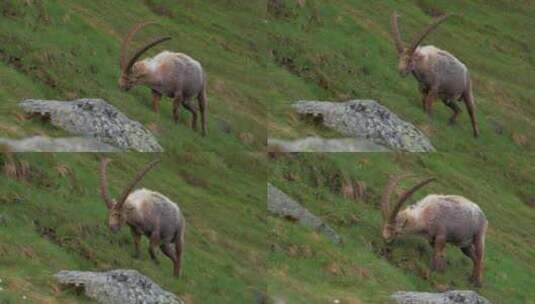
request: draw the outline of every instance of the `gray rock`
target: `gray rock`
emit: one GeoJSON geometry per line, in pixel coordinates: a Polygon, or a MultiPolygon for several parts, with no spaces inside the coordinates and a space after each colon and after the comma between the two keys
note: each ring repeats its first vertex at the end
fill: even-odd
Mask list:
{"type": "Polygon", "coordinates": [[[366,138],[354,137],[350,138],[328,139],[317,137],[307,137],[302,139],[292,140],[268,139],[268,147],[275,147],[285,152],[383,152],[390,151],[387,147],[378,144],[366,138]]]}
{"type": "Polygon", "coordinates": [[[54,275],[58,282],[65,285],[73,285],[77,287],[83,287],[86,296],[95,300],[99,303],[106,304],[122,304],[126,303],[133,304],[183,304],[184,302],[175,295],[162,289],[155,283],[147,277],[134,270],[125,270],[120,269],[107,272],[100,272],[62,271],[54,275]]]}
{"type": "Polygon", "coordinates": [[[11,152],[116,152],[121,150],[105,143],[103,143],[93,138],[72,137],[70,138],[52,138],[41,136],[35,136],[19,140],[13,140],[2,138],[0,138],[0,145],[5,145],[11,152]]]}
{"type": "Polygon", "coordinates": [[[396,292],[391,297],[397,304],[491,304],[491,302],[485,298],[470,290],[454,290],[441,293],[411,292],[396,292]]]}
{"type": "Polygon", "coordinates": [[[335,230],[325,223],[318,217],[313,214],[303,207],[297,202],[281,191],[269,183],[267,185],[267,197],[268,211],[276,215],[283,217],[295,219],[301,224],[320,232],[335,244],[341,244],[342,240],[335,230]]]}
{"type": "Polygon", "coordinates": [[[100,141],[110,144],[122,150],[134,150],[140,152],[160,152],[164,150],[158,143],[154,136],[141,124],[128,118],[116,108],[105,101],[101,99],[81,99],[68,102],[44,100],[30,100],[23,101],[19,104],[26,113],[31,114],[38,114],[44,117],[49,118],[52,124],[74,134],[95,138],[100,141]]]}
{"type": "Polygon", "coordinates": [[[435,150],[427,137],[413,125],[400,119],[398,116],[383,106],[372,100],[351,100],[353,101],[341,102],[300,101],[293,105],[294,109],[301,115],[311,115],[320,119],[325,126],[336,130],[346,136],[366,138],[380,145],[384,145],[393,150],[397,150],[413,152],[429,152],[435,150]]]}

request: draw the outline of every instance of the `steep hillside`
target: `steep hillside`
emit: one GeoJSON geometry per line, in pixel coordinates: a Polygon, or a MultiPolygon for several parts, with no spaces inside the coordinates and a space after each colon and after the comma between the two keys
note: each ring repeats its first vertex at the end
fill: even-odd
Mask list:
{"type": "MultiPolygon", "coordinates": [[[[245,153],[226,154],[181,152],[161,155],[162,163],[146,176],[141,186],[163,193],[179,204],[185,215],[187,223],[183,276],[178,280],[172,276],[172,263],[159,252],[160,265],[154,265],[147,252],[148,241],[143,238],[140,259],[133,258],[133,244],[128,227],[113,235],[106,226],[107,210],[98,193],[97,167],[100,156],[88,154],[50,154],[34,153],[14,155],[0,155],[0,243],[0,303],[20,303],[23,296],[33,303],[90,303],[82,296],[77,296],[74,290],[62,291],[51,275],[61,270],[101,271],[118,268],[133,268],[150,277],[164,288],[181,296],[189,303],[252,303],[255,295],[265,288],[264,278],[260,276],[266,256],[264,239],[267,232],[264,207],[266,168],[262,155],[245,153]]],[[[110,190],[112,195],[118,195],[140,166],[158,155],[131,154],[106,155],[112,159],[109,170],[110,190]]]]}
{"type": "Polygon", "coordinates": [[[73,290],[61,290],[51,275],[62,269],[105,270],[120,267],[137,269],[190,303],[253,303],[267,286],[271,295],[295,303],[384,303],[389,294],[399,289],[432,290],[467,287],[471,263],[454,248],[448,248],[446,273],[429,275],[430,250],[422,239],[406,238],[386,248],[379,235],[380,213],[376,204],[387,174],[400,171],[437,176],[440,180],[415,196],[412,201],[432,191],[462,194],[479,203],[490,219],[484,287],[479,291],[495,303],[534,303],[533,278],[535,259],[535,210],[525,202],[535,197],[534,129],[535,113],[535,39],[529,29],[534,27],[535,2],[502,0],[448,1],[414,0],[410,1],[308,0],[263,1],[223,0],[93,0],[24,1],[4,0],[0,2],[0,137],[21,138],[38,134],[61,136],[66,133],[39,120],[26,120],[16,103],[25,98],[68,100],[84,97],[104,98],[131,118],[140,122],[154,133],[166,152],[160,155],[110,154],[110,191],[115,194],[140,165],[158,156],[164,161],[142,181],[144,186],[164,193],[182,206],[188,222],[184,275],[179,281],[171,277],[171,263],[162,257],[160,267],[149,260],[144,239],[142,259],[132,258],[132,242],[128,228],[112,235],[105,226],[106,210],[97,192],[96,170],[101,154],[0,154],[0,303],[19,303],[24,296],[34,303],[91,303],[73,290]],[[288,105],[298,100],[346,100],[355,98],[376,99],[427,134],[437,150],[451,154],[302,154],[278,155],[269,161],[263,153],[267,137],[294,138],[312,134],[332,137],[338,134],[299,120],[288,105]],[[208,136],[203,138],[184,123],[173,124],[170,101],[164,98],[159,115],[151,112],[149,88],[138,87],[126,93],[118,90],[120,40],[136,22],[153,20],[157,23],[136,36],[135,47],[157,35],[170,35],[174,39],[149,51],[149,56],[165,49],[187,53],[202,62],[208,76],[208,136]],[[447,127],[448,109],[437,100],[432,122],[422,113],[415,79],[400,77],[396,70],[397,60],[390,38],[389,17],[394,9],[401,13],[402,34],[407,38],[430,22],[432,16],[448,11],[456,14],[426,40],[457,55],[471,70],[482,136],[473,140],[464,108],[457,127],[447,127]],[[334,246],[322,237],[287,220],[269,217],[265,208],[266,180],[288,193],[335,228],[347,240],[343,247],[334,246]],[[345,178],[366,182],[368,194],[354,201],[342,198],[339,189],[345,178]]]}
{"type": "MultiPolygon", "coordinates": [[[[431,248],[424,239],[410,236],[397,240],[388,248],[381,239],[381,213],[377,204],[389,174],[409,173],[421,177],[434,176],[438,180],[416,193],[408,205],[430,193],[456,194],[465,196],[480,205],[490,222],[486,240],[486,251],[483,287],[477,290],[494,303],[535,303],[535,293],[532,288],[535,269],[535,251],[533,235],[535,231],[535,211],[532,200],[535,196],[535,164],[532,155],[520,158],[513,154],[502,154],[501,159],[492,159],[488,153],[464,154],[460,153],[438,154],[303,154],[279,155],[272,162],[268,180],[331,225],[344,238],[344,246],[335,246],[324,237],[291,221],[274,217],[270,219],[272,249],[268,264],[268,288],[270,294],[285,299],[290,303],[333,303],[336,298],[342,303],[386,303],[389,295],[399,290],[438,291],[446,289],[472,289],[468,279],[471,272],[471,261],[453,246],[448,246],[445,254],[447,265],[444,273],[430,273],[431,248]],[[355,200],[343,198],[341,191],[342,185],[351,181],[360,181],[366,185],[365,194],[355,200]]],[[[415,180],[402,183],[402,190],[412,186],[415,180]]]]}
{"type": "MultiPolygon", "coordinates": [[[[197,149],[220,151],[251,149],[261,147],[265,141],[265,106],[261,103],[271,98],[262,89],[267,77],[257,72],[263,66],[259,59],[261,37],[252,34],[259,28],[253,17],[264,8],[260,3],[235,1],[189,1],[179,4],[172,0],[152,1],[29,1],[7,0],[0,3],[0,135],[15,138],[38,134],[58,135],[62,133],[38,121],[25,120],[16,104],[24,98],[40,98],[60,100],[68,100],[83,97],[101,97],[116,106],[132,119],[138,120],[156,133],[163,147],[170,150],[197,149]],[[119,43],[134,23],[153,19],[158,24],[148,28],[135,38],[134,48],[157,35],[169,35],[174,39],[148,52],[150,56],[165,49],[183,52],[192,56],[202,63],[208,76],[209,137],[204,141],[183,123],[176,127],[172,121],[171,102],[167,99],[162,100],[160,114],[153,113],[150,104],[151,96],[149,88],[139,87],[127,93],[119,91],[117,84],[119,73],[119,43]],[[243,144],[239,139],[241,133],[250,133],[254,138],[243,144]],[[228,124],[232,132],[227,134],[228,124]]],[[[189,114],[183,111],[184,119],[189,114]]]]}
{"type": "Polygon", "coordinates": [[[496,150],[521,151],[534,150],[534,124],[535,38],[528,29],[534,26],[535,3],[531,1],[439,1],[424,0],[403,1],[282,1],[283,5],[273,5],[267,21],[272,59],[276,65],[269,68],[273,71],[273,87],[278,88],[276,99],[270,101],[268,136],[278,138],[294,138],[312,134],[334,136],[308,123],[298,120],[289,105],[298,100],[330,100],[375,99],[424,131],[439,151],[496,150]],[[433,107],[434,118],[430,122],[422,110],[416,80],[411,77],[402,78],[397,71],[397,58],[390,32],[390,15],[395,10],[401,14],[400,25],[403,38],[409,40],[431,22],[432,17],[447,12],[454,14],[423,42],[448,50],[466,64],[471,73],[482,137],[476,140],[471,137],[470,124],[464,105],[457,127],[449,127],[447,122],[452,111],[437,100],[433,107]]]}

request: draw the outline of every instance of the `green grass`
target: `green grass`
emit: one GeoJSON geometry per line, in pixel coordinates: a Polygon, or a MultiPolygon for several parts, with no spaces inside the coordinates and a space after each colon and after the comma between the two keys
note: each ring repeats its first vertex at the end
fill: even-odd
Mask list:
{"type": "MultiPolygon", "coordinates": [[[[414,196],[419,199],[428,191],[463,194],[481,205],[490,220],[484,287],[479,291],[496,303],[533,303],[534,228],[535,212],[523,202],[535,195],[533,163],[534,125],[535,39],[530,35],[535,7],[530,1],[410,1],[306,0],[303,7],[289,0],[281,12],[266,12],[265,1],[216,0],[32,1],[5,0],[0,3],[0,137],[21,138],[33,135],[66,136],[65,132],[38,120],[24,120],[17,103],[26,98],[69,100],[84,97],[101,97],[154,131],[165,151],[162,164],[145,178],[143,186],[162,192],[180,204],[188,220],[184,276],[178,281],[171,276],[171,263],[162,257],[160,267],[153,264],[146,253],[146,239],[142,259],[132,259],[132,241],[127,229],[112,235],[105,226],[106,209],[97,193],[96,169],[100,155],[82,154],[16,154],[15,159],[30,166],[30,179],[21,182],[0,174],[0,254],[0,302],[19,303],[23,295],[37,303],[90,303],[72,290],[61,290],[51,275],[62,269],[107,270],[120,267],[137,269],[190,303],[252,303],[257,291],[268,287],[271,295],[287,299],[289,303],[329,303],[338,298],[344,303],[384,303],[390,293],[402,289],[433,291],[440,287],[467,288],[471,263],[454,248],[447,249],[448,271],[427,277],[430,250],[422,239],[409,238],[396,242],[388,256],[379,234],[380,216],[376,203],[387,174],[403,171],[440,177],[440,181],[414,196]],[[333,132],[299,120],[288,106],[296,100],[345,100],[353,98],[375,99],[424,131],[439,151],[453,152],[448,154],[315,155],[307,154],[284,157],[268,162],[262,154],[267,136],[293,138],[314,134],[336,136],[333,132]],[[157,35],[170,35],[174,38],[146,54],[151,56],[164,49],[184,52],[201,61],[208,75],[209,135],[203,139],[183,122],[177,126],[172,122],[170,101],[163,99],[160,115],[150,111],[150,91],[142,86],[126,93],[117,90],[119,41],[134,23],[151,19],[158,22],[136,37],[135,47],[157,35]],[[448,109],[436,101],[432,123],[422,113],[415,79],[398,76],[394,49],[389,36],[389,15],[394,8],[402,13],[401,30],[406,38],[432,20],[428,14],[445,11],[457,13],[425,41],[449,50],[467,64],[472,74],[482,137],[474,141],[465,110],[457,127],[447,127],[448,109]],[[320,235],[282,219],[265,217],[265,183],[268,166],[271,170],[267,179],[303,203],[341,233],[347,243],[342,247],[333,246],[320,235]],[[369,196],[356,202],[343,199],[336,190],[341,178],[351,177],[367,182],[369,196]],[[74,177],[62,176],[56,167],[66,165],[74,172],[74,177]],[[253,134],[253,143],[239,139],[243,133],[253,134]],[[224,121],[231,126],[231,133],[225,133],[224,121]]],[[[135,170],[154,156],[130,153],[108,155],[114,160],[110,168],[111,190],[116,194],[135,170]]],[[[7,154],[1,154],[0,165],[6,161],[7,154]]]]}
{"type": "MultiPolygon", "coordinates": [[[[42,133],[54,136],[63,133],[45,124],[20,119],[21,110],[16,106],[19,101],[26,98],[40,98],[66,100],[83,97],[101,97],[116,106],[128,116],[147,126],[153,126],[160,130],[156,135],[164,148],[171,150],[192,146],[207,151],[232,151],[257,149],[264,144],[266,136],[264,102],[268,99],[261,89],[265,79],[258,71],[262,68],[258,60],[258,49],[262,39],[252,34],[257,26],[251,16],[263,7],[258,3],[239,4],[235,1],[191,1],[176,6],[175,1],[146,1],[147,5],[140,1],[48,1],[41,5],[39,1],[21,1],[8,0],[0,5],[1,16],[0,21],[0,88],[0,130],[3,135],[17,138],[42,133]],[[153,113],[150,107],[151,94],[149,88],[137,87],[127,94],[118,90],[117,82],[119,75],[119,45],[122,38],[133,24],[146,20],[155,20],[159,24],[146,29],[135,38],[134,48],[156,35],[168,35],[174,38],[164,45],[150,51],[147,57],[165,49],[183,52],[192,56],[202,63],[208,76],[209,137],[204,141],[183,122],[177,126],[172,121],[170,100],[163,98],[160,115],[153,113]],[[253,143],[242,143],[239,138],[240,133],[251,133],[254,137],[253,143]],[[219,128],[221,120],[228,122],[233,130],[229,135],[219,128]],[[164,10],[161,16],[152,11],[160,12],[159,7],[164,10]]],[[[183,118],[190,119],[183,110],[183,118]]]]}
{"type": "MultiPolygon", "coordinates": [[[[468,277],[471,271],[471,262],[456,247],[448,246],[446,253],[447,267],[445,272],[429,274],[432,250],[424,239],[417,237],[408,237],[398,240],[389,248],[381,240],[381,214],[377,204],[388,175],[403,172],[422,177],[435,176],[439,180],[416,193],[410,204],[430,193],[456,194],[465,196],[480,205],[489,220],[489,228],[486,240],[486,256],[483,288],[477,291],[495,303],[534,303],[535,294],[530,286],[534,283],[532,274],[535,270],[535,253],[533,241],[535,210],[525,203],[535,195],[532,185],[535,181],[533,154],[522,157],[512,154],[503,154],[496,160],[491,153],[404,154],[303,154],[279,156],[270,167],[269,181],[300,202],[338,231],[346,242],[343,246],[335,246],[316,233],[284,219],[273,217],[269,221],[273,228],[271,239],[273,244],[268,266],[268,284],[270,293],[290,299],[289,303],[331,303],[335,298],[345,303],[384,303],[390,294],[398,290],[436,291],[445,287],[453,289],[472,289],[468,277]],[[355,200],[343,199],[339,187],[345,180],[362,181],[368,186],[365,197],[355,200]]],[[[401,187],[408,188],[411,182],[404,182],[401,187]]]]}
{"type": "Polygon", "coordinates": [[[289,106],[297,100],[328,100],[375,99],[424,131],[438,151],[531,151],[535,147],[533,133],[534,126],[535,38],[525,29],[535,26],[532,16],[535,11],[535,5],[529,1],[452,1],[442,2],[422,0],[408,1],[311,1],[301,8],[295,1],[285,1],[285,16],[271,16],[267,24],[274,62],[278,63],[271,67],[274,72],[273,85],[280,92],[269,106],[269,137],[295,138],[313,134],[323,135],[322,131],[298,119],[289,106]],[[402,78],[397,71],[397,58],[390,34],[390,15],[395,9],[401,14],[400,25],[403,38],[407,41],[433,19],[427,13],[455,13],[423,42],[450,51],[469,67],[472,76],[478,118],[483,136],[475,141],[472,137],[470,122],[464,105],[457,127],[449,127],[447,122],[452,111],[437,100],[434,104],[432,122],[422,112],[417,82],[413,77],[402,78]]]}
{"type": "MultiPolygon", "coordinates": [[[[124,227],[118,234],[111,234],[106,225],[107,210],[98,193],[97,171],[99,156],[88,154],[20,154],[14,156],[17,163],[28,164],[30,171],[25,181],[18,181],[4,175],[0,175],[0,214],[3,220],[0,226],[0,276],[1,282],[0,303],[19,303],[15,301],[3,302],[6,296],[16,299],[26,296],[36,303],[73,303],[84,300],[69,290],[61,291],[51,275],[61,270],[74,270],[101,271],[118,268],[134,268],[149,276],[163,287],[184,297],[190,303],[251,303],[256,289],[262,291],[265,285],[263,277],[258,275],[265,259],[264,240],[266,229],[264,202],[266,169],[262,155],[249,153],[221,154],[184,151],[176,154],[163,154],[161,164],[144,178],[142,186],[161,192],[179,204],[185,215],[187,222],[183,277],[178,280],[172,276],[172,263],[160,253],[161,266],[155,265],[148,256],[146,238],[142,244],[142,258],[133,259],[133,244],[128,227],[124,227]],[[72,175],[61,175],[65,166],[73,171],[72,175]]],[[[108,155],[113,160],[109,170],[111,195],[117,195],[139,167],[155,156],[134,153],[108,155]]],[[[5,163],[9,157],[0,154],[0,163],[5,163]]]]}

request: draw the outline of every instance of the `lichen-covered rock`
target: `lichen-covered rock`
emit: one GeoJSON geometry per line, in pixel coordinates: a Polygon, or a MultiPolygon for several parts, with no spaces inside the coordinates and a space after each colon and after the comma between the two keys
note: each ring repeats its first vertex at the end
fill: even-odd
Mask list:
{"type": "Polygon", "coordinates": [[[0,146],[5,145],[11,152],[117,152],[121,150],[105,143],[103,143],[93,138],[74,137],[66,138],[53,138],[42,136],[36,136],[23,139],[15,140],[0,138],[0,146]]]}
{"type": "Polygon", "coordinates": [[[324,125],[328,127],[336,130],[346,136],[362,138],[366,138],[380,145],[384,145],[393,150],[398,150],[412,152],[429,152],[435,150],[427,137],[413,125],[400,119],[398,116],[383,106],[372,100],[351,100],[353,101],[341,102],[299,101],[293,105],[294,109],[301,115],[311,115],[315,117],[319,117],[324,125]]]}
{"type": "Polygon", "coordinates": [[[74,134],[95,138],[100,141],[114,146],[122,150],[134,150],[140,152],[160,152],[164,150],[158,143],[154,136],[141,124],[128,118],[116,108],[105,101],[101,99],[81,99],[69,102],[48,100],[34,100],[31,99],[23,101],[19,104],[26,113],[32,115],[37,114],[44,117],[49,118],[52,124],[74,134]]]}
{"type": "Polygon", "coordinates": [[[274,149],[278,151],[289,152],[383,152],[390,151],[389,149],[372,141],[365,138],[356,138],[358,137],[347,138],[329,139],[317,137],[308,137],[294,140],[285,140],[269,138],[268,141],[268,150],[274,149]]]}
{"type": "Polygon", "coordinates": [[[413,292],[396,292],[391,297],[397,304],[491,304],[491,302],[485,298],[470,290],[454,290],[441,293],[413,292]]]}
{"type": "Polygon", "coordinates": [[[324,235],[335,244],[341,244],[342,240],[335,230],[325,223],[318,217],[313,214],[294,200],[274,186],[269,183],[267,185],[267,202],[269,211],[277,215],[282,217],[295,219],[301,224],[317,231],[324,235]]]}
{"type": "Polygon", "coordinates": [[[120,269],[107,272],[100,272],[62,271],[54,275],[61,285],[73,285],[77,287],[83,287],[86,296],[95,300],[99,303],[106,304],[183,304],[184,302],[175,295],[162,289],[155,283],[147,277],[134,270],[125,270],[120,269]]]}

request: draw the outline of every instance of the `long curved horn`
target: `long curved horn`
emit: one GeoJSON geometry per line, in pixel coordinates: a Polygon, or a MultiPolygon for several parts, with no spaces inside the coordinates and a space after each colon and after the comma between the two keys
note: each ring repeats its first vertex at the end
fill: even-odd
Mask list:
{"type": "Polygon", "coordinates": [[[444,21],[451,15],[449,14],[445,14],[437,18],[418,35],[416,36],[410,45],[409,50],[409,54],[412,54],[425,37],[430,33],[439,25],[444,21]]]}
{"type": "Polygon", "coordinates": [[[145,52],[156,45],[171,39],[171,37],[160,37],[149,43],[143,47],[137,50],[132,57],[128,62],[123,70],[128,71],[132,66],[144,52],[145,52]]]}
{"type": "Polygon", "coordinates": [[[107,173],[106,174],[107,164],[111,161],[107,158],[105,158],[101,160],[101,161],[99,169],[100,183],[100,193],[103,199],[106,204],[108,209],[111,209],[114,205],[114,201],[110,198],[108,190],[107,173]]]}
{"type": "Polygon", "coordinates": [[[391,196],[394,190],[402,179],[409,177],[409,175],[399,175],[397,176],[391,175],[384,189],[383,194],[381,200],[381,207],[383,218],[386,222],[390,217],[390,213],[391,214],[390,210],[390,206],[391,196]]]}
{"type": "Polygon", "coordinates": [[[145,27],[147,26],[156,23],[153,21],[149,21],[140,23],[134,25],[127,35],[125,37],[122,42],[121,46],[120,59],[120,66],[123,71],[124,71],[126,66],[128,62],[128,50],[130,46],[130,44],[135,34],[145,27]]]}
{"type": "Polygon", "coordinates": [[[148,164],[142,169],[141,169],[130,183],[124,190],[120,198],[117,203],[117,208],[120,209],[126,200],[128,196],[133,189],[142,179],[149,171],[157,165],[160,161],[159,159],[153,161],[148,164]]]}
{"type": "Polygon", "coordinates": [[[399,15],[397,12],[393,12],[392,15],[391,20],[392,34],[394,42],[395,45],[398,52],[398,54],[400,54],[404,51],[405,47],[403,42],[401,38],[401,35],[399,29],[399,24],[398,19],[399,21],[399,15]]]}
{"type": "Polygon", "coordinates": [[[415,192],[424,186],[433,181],[437,179],[433,178],[429,178],[427,179],[422,181],[414,186],[409,190],[403,193],[403,194],[398,201],[394,207],[391,211],[390,216],[390,222],[394,222],[393,221],[400,210],[404,202],[408,200],[415,192]]]}

